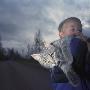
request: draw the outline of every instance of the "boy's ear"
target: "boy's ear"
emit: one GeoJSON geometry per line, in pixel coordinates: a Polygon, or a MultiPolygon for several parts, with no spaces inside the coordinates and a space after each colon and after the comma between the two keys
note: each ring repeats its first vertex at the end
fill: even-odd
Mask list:
{"type": "Polygon", "coordinates": [[[59,32],[59,36],[63,37],[64,36],[64,32],[59,32]]]}

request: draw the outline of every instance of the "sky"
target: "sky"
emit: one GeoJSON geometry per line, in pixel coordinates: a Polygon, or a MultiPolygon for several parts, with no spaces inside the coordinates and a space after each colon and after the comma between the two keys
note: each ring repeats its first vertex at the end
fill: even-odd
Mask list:
{"type": "Polygon", "coordinates": [[[2,37],[2,42],[4,47],[13,48],[11,47],[17,48],[21,48],[25,47],[28,42],[33,42],[34,34],[38,31],[36,30],[41,30],[42,34],[43,37],[46,42],[50,42],[59,38],[58,36],[58,32],[57,28],[61,21],[69,17],[75,17],[79,18],[82,22],[83,26],[83,33],[88,36],[90,36],[90,0],[0,0],[0,34],[2,37]]]}

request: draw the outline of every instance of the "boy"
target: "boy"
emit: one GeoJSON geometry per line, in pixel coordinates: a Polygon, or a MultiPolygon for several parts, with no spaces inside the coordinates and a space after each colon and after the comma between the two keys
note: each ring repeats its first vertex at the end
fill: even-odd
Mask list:
{"type": "Polygon", "coordinates": [[[59,33],[60,39],[53,42],[52,42],[50,46],[48,47],[43,51],[39,54],[36,54],[30,55],[37,60],[38,62],[39,60],[39,63],[45,67],[50,68],[52,68],[52,72],[54,68],[56,66],[57,66],[63,71],[69,81],[73,86],[77,86],[80,82],[80,80],[76,73],[74,71],[72,67],[73,59],[70,49],[70,43],[72,39],[74,36],[74,31],[77,30],[81,30],[81,25],[82,27],[80,20],[74,17],[70,17],[72,18],[69,18],[65,20],[60,24],[58,29],[59,31],[59,33]]]}
{"type": "MultiPolygon", "coordinates": [[[[86,80],[85,82],[86,78],[85,64],[86,66],[85,62],[86,64],[86,59],[88,48],[87,49],[86,37],[85,39],[82,33],[82,26],[81,22],[78,18],[72,17],[71,17],[67,19],[62,22],[59,27],[60,27],[59,30],[61,30],[63,26],[64,26],[67,21],[67,24],[68,22],[67,27],[71,28],[69,27],[75,27],[71,29],[73,30],[73,33],[71,35],[75,37],[75,38],[72,39],[70,43],[70,47],[73,58],[73,63],[72,64],[73,68],[80,78],[81,83],[76,87],[75,88],[70,85],[64,81],[64,83],[60,82],[60,81],[56,84],[53,86],[56,87],[55,90],[60,90],[60,89],[64,90],[62,89],[67,90],[65,89],[70,90],[74,90],[72,89],[77,90],[83,90],[81,89],[85,88],[85,90],[89,90],[86,84],[86,80]],[[73,26],[73,21],[77,23],[76,25],[74,24],[73,26]],[[79,28],[74,28],[77,27],[79,28]]],[[[58,74],[60,75],[59,72],[58,74]]]]}

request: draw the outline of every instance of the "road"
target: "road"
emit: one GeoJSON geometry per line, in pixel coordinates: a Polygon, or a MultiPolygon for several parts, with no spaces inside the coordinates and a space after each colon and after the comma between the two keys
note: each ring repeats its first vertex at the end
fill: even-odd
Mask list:
{"type": "Polygon", "coordinates": [[[9,61],[0,61],[0,90],[52,90],[51,88],[50,75],[49,71],[43,68],[38,64],[30,63],[26,62],[28,63],[22,63],[15,61],[11,61],[11,60],[9,61]]]}

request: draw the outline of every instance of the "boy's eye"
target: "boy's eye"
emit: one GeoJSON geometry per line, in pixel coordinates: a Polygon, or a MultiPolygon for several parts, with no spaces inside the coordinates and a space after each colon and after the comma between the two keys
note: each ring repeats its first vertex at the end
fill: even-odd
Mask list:
{"type": "Polygon", "coordinates": [[[74,32],[76,30],[74,28],[70,30],[74,32]]]}

